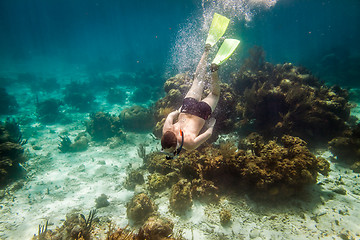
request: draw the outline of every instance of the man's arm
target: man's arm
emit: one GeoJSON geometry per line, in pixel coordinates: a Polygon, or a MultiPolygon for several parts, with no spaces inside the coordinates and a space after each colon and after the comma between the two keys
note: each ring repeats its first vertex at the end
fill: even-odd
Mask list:
{"type": "Polygon", "coordinates": [[[213,129],[216,122],[216,119],[212,118],[209,121],[208,125],[208,129],[203,133],[199,135],[199,136],[194,139],[194,149],[198,147],[203,143],[210,138],[213,132],[213,129]]]}
{"type": "Polygon", "coordinates": [[[168,115],[164,123],[163,132],[168,130],[173,124],[175,118],[180,114],[179,110],[175,110],[177,111],[174,111],[168,114],[168,115]]]}

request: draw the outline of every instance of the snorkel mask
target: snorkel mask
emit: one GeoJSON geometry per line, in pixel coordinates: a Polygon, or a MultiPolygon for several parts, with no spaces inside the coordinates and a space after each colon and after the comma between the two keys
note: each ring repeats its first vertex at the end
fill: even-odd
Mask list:
{"type": "Polygon", "coordinates": [[[182,138],[180,146],[173,152],[169,153],[167,152],[163,152],[165,151],[161,150],[161,153],[166,154],[166,158],[167,160],[171,160],[177,158],[179,155],[182,149],[184,141],[184,135],[182,131],[180,129],[180,133],[182,138]]]}

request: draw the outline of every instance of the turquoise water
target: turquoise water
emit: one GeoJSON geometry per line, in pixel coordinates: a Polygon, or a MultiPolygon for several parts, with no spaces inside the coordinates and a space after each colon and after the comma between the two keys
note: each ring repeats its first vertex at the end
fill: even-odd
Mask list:
{"type": "MultiPolygon", "coordinates": [[[[164,1],[60,1],[0,0],[0,85],[1,155],[0,170],[0,239],[30,239],[39,233],[38,225],[49,221],[48,229],[54,231],[63,225],[67,214],[74,210],[87,216],[90,210],[97,208],[96,220],[90,231],[92,239],[106,239],[107,223],[111,221],[116,228],[123,228],[130,223],[129,229],[137,233],[142,224],[135,224],[128,216],[127,207],[132,198],[139,193],[147,193],[157,207],[157,216],[173,220],[173,237],[188,239],[358,239],[360,235],[359,221],[360,203],[359,174],[353,164],[360,163],[356,143],[349,161],[342,161],[326,143],[334,137],[346,136],[336,130],[343,129],[340,123],[353,132],[350,138],[358,140],[356,125],[359,117],[360,39],[360,2],[356,0],[340,1],[301,0],[297,1],[274,0],[164,1]],[[250,49],[257,45],[265,61],[272,65],[290,63],[299,78],[311,90],[329,87],[326,110],[339,112],[336,116],[347,121],[332,125],[328,123],[329,117],[320,114],[319,126],[331,126],[328,131],[317,131],[297,119],[291,119],[300,125],[292,133],[308,139],[310,152],[329,161],[331,171],[328,176],[319,175],[316,182],[309,185],[306,193],[290,197],[279,204],[268,204],[253,197],[247,188],[221,192],[218,203],[205,203],[194,200],[190,210],[182,216],[172,211],[169,201],[173,184],[160,191],[152,192],[150,187],[153,171],[145,163],[145,158],[141,151],[145,149],[145,155],[159,152],[161,147],[156,125],[164,115],[180,105],[180,100],[160,105],[161,99],[171,99],[163,87],[166,80],[180,73],[187,73],[190,77],[180,81],[179,90],[190,86],[193,74],[203,52],[206,37],[215,11],[231,19],[224,37],[240,39],[240,45],[228,61],[220,68],[220,79],[234,90],[232,108],[218,104],[216,133],[209,143],[217,150],[223,141],[243,139],[250,130],[260,131],[269,138],[279,136],[268,127],[272,122],[287,118],[285,110],[274,108],[270,98],[264,122],[264,113],[253,115],[241,107],[263,109],[264,105],[239,105],[249,93],[235,87],[251,88],[255,77],[247,79],[233,76],[248,76],[244,70],[250,49]],[[131,170],[139,170],[145,182],[133,188],[126,188],[131,170]],[[220,209],[230,210],[232,216],[230,225],[222,225],[219,220],[220,209]],[[96,208],[97,200],[102,194],[106,194],[109,205],[96,208]],[[97,116],[107,118],[97,130],[94,121],[97,116]],[[323,87],[313,84],[307,74],[315,75],[323,87]],[[8,142],[16,144],[17,152],[9,155],[8,142]],[[350,92],[346,97],[334,85],[350,92]],[[234,124],[224,121],[223,116],[230,117],[234,124]],[[345,102],[341,111],[336,104],[345,102]],[[352,110],[348,117],[345,107],[352,110]],[[67,140],[78,145],[66,145],[67,140]],[[315,142],[323,137],[327,140],[315,142]]],[[[270,69],[251,70],[257,76],[267,75],[264,81],[273,82],[276,77],[270,69]]],[[[294,80],[284,66],[283,85],[294,80]]],[[[211,58],[216,54],[219,44],[210,51],[211,58]]],[[[315,102],[306,107],[317,109],[315,102]]],[[[307,95],[298,98],[311,98],[307,95]]]]}

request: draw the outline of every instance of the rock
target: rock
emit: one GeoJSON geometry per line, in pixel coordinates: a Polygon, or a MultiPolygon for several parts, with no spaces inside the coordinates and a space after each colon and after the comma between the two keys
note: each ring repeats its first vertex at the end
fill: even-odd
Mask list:
{"type": "Polygon", "coordinates": [[[260,230],[258,229],[252,229],[249,234],[250,239],[255,239],[259,237],[260,237],[260,230]]]}
{"type": "Polygon", "coordinates": [[[99,208],[106,207],[110,205],[110,204],[107,199],[109,198],[104,194],[103,194],[95,200],[96,204],[96,206],[94,207],[99,208]]]}
{"type": "Polygon", "coordinates": [[[332,191],[338,194],[345,195],[346,195],[347,192],[346,191],[343,187],[336,187],[338,188],[334,188],[332,191]]]}

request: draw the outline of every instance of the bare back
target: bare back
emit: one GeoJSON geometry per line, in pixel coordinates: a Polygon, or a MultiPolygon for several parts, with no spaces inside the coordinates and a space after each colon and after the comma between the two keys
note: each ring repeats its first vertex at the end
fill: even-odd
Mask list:
{"type": "MultiPolygon", "coordinates": [[[[190,114],[184,113],[180,113],[178,118],[178,122],[174,123],[174,128],[175,132],[180,132],[180,128],[184,133],[184,143],[183,147],[188,150],[189,150],[193,149],[197,147],[194,141],[195,139],[199,134],[205,123],[205,120],[199,117],[190,114]]],[[[181,142],[181,138],[180,134],[176,134],[177,137],[179,142],[181,142]]]]}

